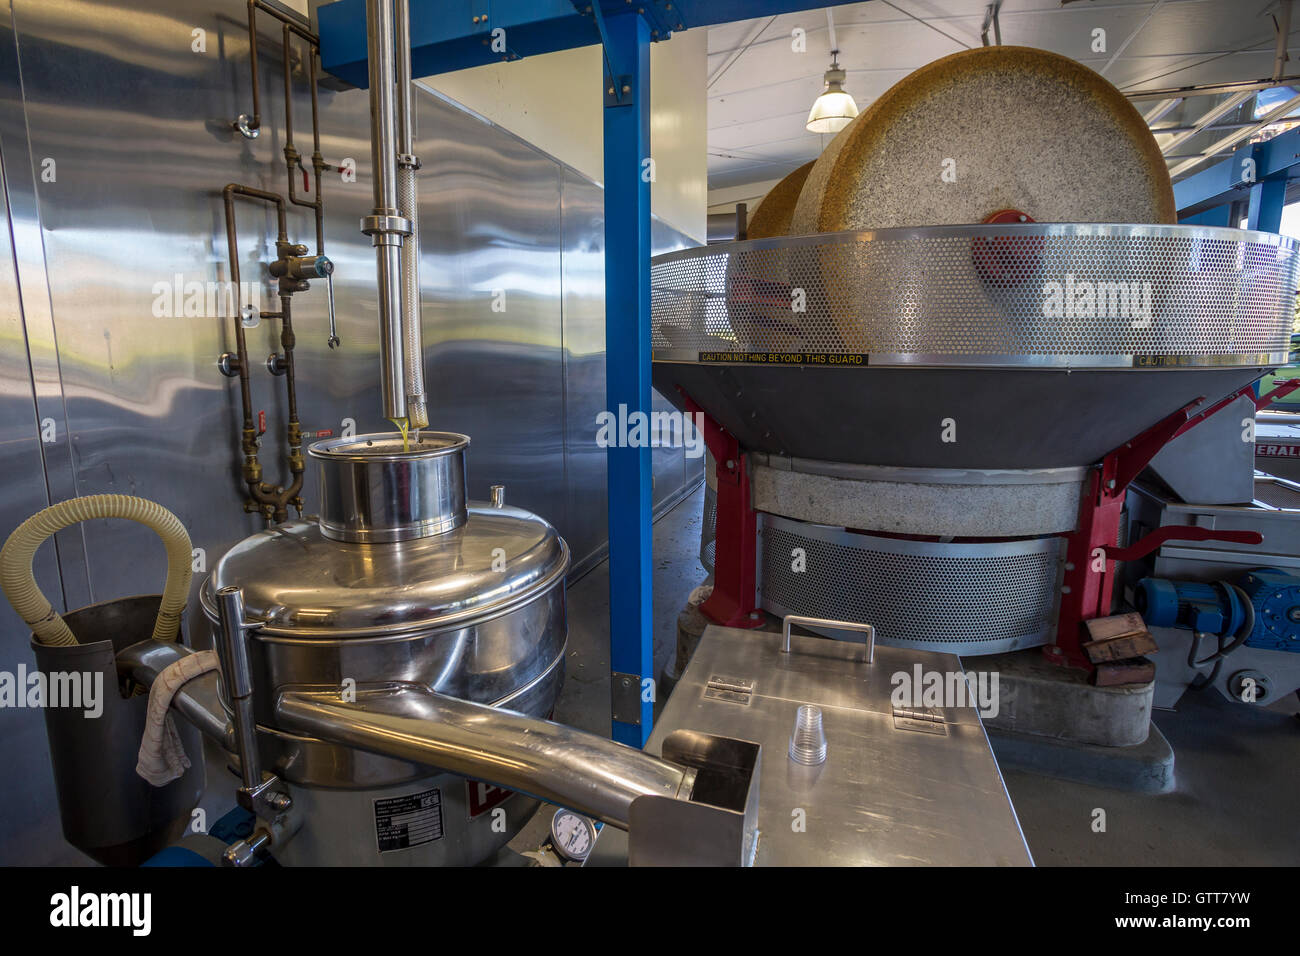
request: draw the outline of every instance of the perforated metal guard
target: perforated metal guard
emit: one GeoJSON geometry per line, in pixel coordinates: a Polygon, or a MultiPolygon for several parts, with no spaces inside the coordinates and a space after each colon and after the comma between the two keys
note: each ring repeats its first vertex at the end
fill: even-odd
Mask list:
{"type": "Polygon", "coordinates": [[[705,569],[711,573],[714,569],[716,544],[717,491],[706,484],[704,499],[702,519],[701,542],[699,558],[705,569]]]}
{"type": "Polygon", "coordinates": [[[880,230],[736,242],[671,253],[655,259],[652,266],[653,345],[656,360],[712,363],[1124,367],[1275,364],[1285,361],[1300,270],[1300,243],[1274,234],[1213,227],[1091,224],[1010,224],[880,230]]]}
{"type": "Polygon", "coordinates": [[[777,615],[796,614],[873,624],[882,643],[971,656],[996,653],[1049,643],[1054,633],[1064,539],[1054,538],[980,544],[921,542],[866,535],[764,515],[760,553],[761,606],[777,615]],[[802,549],[805,571],[796,571],[797,549],[802,549]]]}

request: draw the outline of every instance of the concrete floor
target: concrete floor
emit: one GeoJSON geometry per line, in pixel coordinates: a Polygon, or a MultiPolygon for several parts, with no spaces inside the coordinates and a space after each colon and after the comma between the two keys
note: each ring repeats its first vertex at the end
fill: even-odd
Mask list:
{"type": "Polygon", "coordinates": [[[1300,820],[1294,812],[1294,795],[1300,782],[1300,719],[1285,710],[1252,708],[1232,703],[1213,691],[1185,693],[1176,711],[1159,711],[1152,718],[1174,748],[1176,790],[1164,795],[1148,795],[1074,784],[1019,771],[1006,771],[1004,777],[1030,847],[1039,866],[1119,865],[1172,866],[1295,865],[1300,862],[1300,820]],[[1106,810],[1106,832],[1093,833],[1092,822],[1095,808],[1106,810]]]}
{"type": "MultiPolygon", "coordinates": [[[[1176,712],[1158,712],[1154,720],[1174,748],[1177,789],[1172,793],[1154,796],[1076,784],[1016,770],[1003,773],[1033,857],[1040,866],[1133,865],[1294,865],[1300,861],[1300,816],[1293,812],[1293,796],[1300,781],[1300,724],[1290,703],[1265,710],[1229,703],[1214,692],[1187,693],[1176,712]],[[1096,808],[1106,811],[1106,831],[1093,832],[1096,808]]],[[[555,719],[598,733],[609,734],[608,564],[602,563],[568,589],[569,643],[568,674],[555,719]]],[[[703,485],[666,514],[654,526],[654,609],[656,674],[661,674],[676,641],[676,619],[691,590],[706,578],[698,559],[703,485]]],[[[553,809],[544,806],[510,846],[517,851],[533,849],[545,838],[553,809]]],[[[526,862],[507,853],[498,863],[526,862]]]]}

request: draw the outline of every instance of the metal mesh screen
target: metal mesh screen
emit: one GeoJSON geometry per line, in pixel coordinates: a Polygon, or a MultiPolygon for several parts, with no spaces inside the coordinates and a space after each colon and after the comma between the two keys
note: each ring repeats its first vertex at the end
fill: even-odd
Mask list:
{"type": "Polygon", "coordinates": [[[714,567],[716,543],[717,492],[706,484],[703,507],[700,554],[700,560],[705,569],[712,573],[714,567]]]}
{"type": "Polygon", "coordinates": [[[744,361],[825,364],[828,355],[869,356],[871,364],[1085,364],[1104,365],[1265,364],[1258,356],[1284,357],[1288,347],[1300,262],[1295,240],[1265,233],[1204,227],[1085,224],[1015,224],[883,230],[731,243],[659,256],[652,265],[653,344],[657,358],[690,361],[744,361]]]}
{"type": "Polygon", "coordinates": [[[778,614],[792,613],[875,625],[881,642],[968,655],[988,654],[1049,643],[1054,622],[1063,541],[1055,538],[983,544],[948,544],[899,540],[841,531],[765,516],[762,537],[762,606],[778,614]],[[802,549],[806,570],[796,571],[796,549],[802,549]]]}

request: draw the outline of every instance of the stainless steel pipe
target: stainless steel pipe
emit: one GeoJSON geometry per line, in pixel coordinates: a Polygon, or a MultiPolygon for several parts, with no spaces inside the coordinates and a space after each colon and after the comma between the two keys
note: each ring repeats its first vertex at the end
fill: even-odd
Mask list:
{"type": "Polygon", "coordinates": [[[356,702],[345,702],[334,692],[285,691],[277,699],[276,716],[280,726],[320,739],[445,770],[565,806],[626,830],[632,801],[644,794],[689,799],[695,772],[613,741],[553,722],[445,696],[406,684],[379,691],[358,692],[356,702]]]}
{"type": "Polygon", "coordinates": [[[429,423],[426,405],[423,366],[422,323],[419,266],[419,236],[417,171],[421,165],[414,153],[414,132],[409,23],[410,0],[395,0],[397,5],[395,35],[397,58],[396,83],[398,199],[402,215],[410,221],[410,235],[403,241],[401,259],[402,274],[400,316],[404,367],[403,379],[409,425],[415,429],[427,427],[429,423]]]}
{"type": "Polygon", "coordinates": [[[383,417],[396,423],[409,418],[403,381],[404,360],[400,318],[401,312],[401,247],[394,242],[376,242],[378,269],[377,273],[380,332],[381,405],[383,417]]]}
{"type": "Polygon", "coordinates": [[[395,174],[397,141],[395,89],[396,73],[394,33],[394,0],[367,0],[368,60],[370,85],[371,139],[375,211],[377,215],[394,214],[398,211],[395,174]]]}
{"type": "Polygon", "coordinates": [[[402,238],[411,234],[410,222],[402,215],[397,199],[397,125],[395,95],[396,74],[394,26],[394,0],[367,0],[368,57],[370,86],[371,142],[374,211],[360,223],[362,232],[371,236],[376,249],[381,350],[381,400],[383,417],[395,420],[407,419],[401,318],[402,298],[401,260],[402,238]]]}
{"type": "MultiPolygon", "coordinates": [[[[238,753],[233,726],[227,719],[220,698],[218,673],[212,671],[188,681],[174,692],[170,706],[203,734],[213,740],[231,754],[238,753]]],[[[169,666],[194,651],[176,642],[163,642],[151,639],[128,646],[117,654],[118,671],[127,671],[133,680],[146,687],[151,687],[159,675],[169,666]]]]}
{"type": "Polygon", "coordinates": [[[248,655],[242,590],[235,586],[226,586],[217,591],[217,598],[223,661],[234,726],[234,734],[241,765],[241,773],[244,787],[250,790],[257,789],[262,782],[257,735],[257,727],[253,709],[253,690],[248,655]]]}

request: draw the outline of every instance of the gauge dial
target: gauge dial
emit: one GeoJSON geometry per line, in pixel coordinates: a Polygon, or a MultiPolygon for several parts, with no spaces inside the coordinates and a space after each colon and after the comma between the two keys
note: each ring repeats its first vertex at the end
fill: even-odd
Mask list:
{"type": "Polygon", "coordinates": [[[567,860],[584,861],[592,851],[596,835],[596,828],[591,820],[570,810],[560,808],[554,816],[551,825],[551,835],[552,843],[557,853],[567,860]]]}

